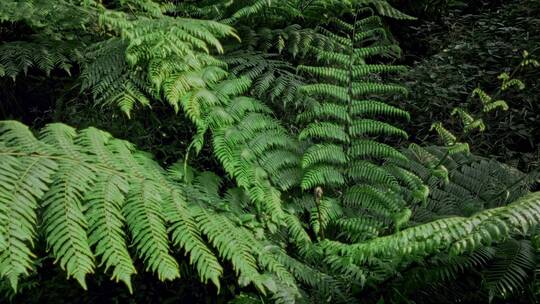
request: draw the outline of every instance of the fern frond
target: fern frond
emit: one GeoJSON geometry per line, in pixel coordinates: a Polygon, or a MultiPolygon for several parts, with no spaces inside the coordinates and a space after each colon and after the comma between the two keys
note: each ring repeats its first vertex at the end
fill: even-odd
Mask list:
{"type": "Polygon", "coordinates": [[[322,199],[317,207],[312,208],[311,212],[310,221],[311,226],[315,234],[318,236],[321,230],[325,230],[328,224],[332,221],[343,215],[343,212],[338,202],[332,199],[322,199]]]}
{"type": "Polygon", "coordinates": [[[319,163],[341,164],[345,164],[347,161],[347,157],[344,152],[342,147],[337,145],[329,144],[320,144],[318,145],[314,145],[307,149],[302,159],[302,167],[307,168],[319,163]]]}
{"type": "Polygon", "coordinates": [[[408,138],[408,134],[404,131],[387,123],[382,122],[374,120],[366,119],[362,119],[356,120],[351,125],[349,129],[350,136],[378,135],[383,135],[396,136],[404,138],[408,138]]]}
{"type": "MultiPolygon", "coordinates": [[[[38,206],[38,202],[44,195],[47,190],[50,179],[57,166],[53,161],[39,158],[35,159],[29,158],[19,159],[14,156],[9,155],[10,151],[14,154],[18,153],[16,149],[7,148],[7,154],[0,155],[0,169],[3,173],[0,178],[0,220],[4,223],[0,229],[0,237],[2,245],[0,249],[0,276],[8,278],[13,289],[17,289],[19,277],[23,275],[28,275],[32,267],[32,259],[34,255],[31,250],[36,235],[35,226],[37,222],[36,210],[38,206]],[[19,175],[19,171],[24,173],[19,175]]],[[[28,131],[18,126],[10,126],[2,125],[0,132],[0,142],[9,143],[7,136],[8,128],[24,137],[28,131]]],[[[5,151],[6,147],[1,149],[5,151]]]]}
{"type": "Polygon", "coordinates": [[[328,103],[316,103],[309,108],[305,111],[297,116],[297,120],[302,122],[311,121],[317,119],[334,120],[332,119],[338,120],[343,123],[347,123],[350,119],[349,114],[345,105],[340,105],[328,103]]]}
{"type": "Polygon", "coordinates": [[[328,122],[316,122],[310,124],[305,128],[302,131],[299,136],[300,140],[311,138],[316,139],[329,140],[333,140],[345,143],[349,142],[349,135],[344,131],[342,126],[328,122]]]}
{"type": "Polygon", "coordinates": [[[349,157],[359,157],[366,158],[383,159],[383,158],[390,159],[406,159],[406,157],[394,148],[388,145],[370,140],[357,140],[351,147],[349,151],[349,157]]]}
{"type": "Polygon", "coordinates": [[[165,202],[164,207],[164,212],[167,219],[171,224],[170,228],[173,244],[185,250],[186,254],[190,254],[190,263],[194,264],[200,277],[203,282],[209,280],[220,289],[220,277],[222,276],[223,270],[215,255],[207,246],[203,240],[197,224],[192,216],[182,193],[178,189],[173,189],[170,195],[170,199],[165,202]]]}
{"type": "Polygon", "coordinates": [[[322,166],[316,166],[309,169],[304,173],[301,184],[302,189],[310,189],[320,185],[328,185],[339,186],[345,184],[345,179],[341,172],[337,170],[334,167],[321,165],[322,166]]]}
{"type": "Polygon", "coordinates": [[[514,240],[512,239],[500,244],[497,248],[493,262],[486,270],[483,274],[485,278],[485,282],[489,291],[490,301],[495,297],[505,298],[519,289],[526,283],[530,273],[534,268],[536,263],[533,249],[529,241],[523,240],[514,240]]]}
{"type": "Polygon", "coordinates": [[[347,174],[353,181],[358,182],[365,181],[363,182],[368,182],[371,184],[381,184],[390,187],[395,190],[398,188],[399,183],[395,176],[390,173],[386,168],[376,165],[368,161],[359,160],[352,163],[347,169],[347,174]]]}
{"type": "MultiPolygon", "coordinates": [[[[131,276],[136,273],[131,256],[141,259],[148,270],[156,273],[161,281],[173,279],[180,275],[178,264],[171,254],[171,243],[188,255],[203,282],[211,281],[219,288],[223,269],[218,260],[218,256],[231,261],[243,284],[253,284],[262,291],[277,292],[258,270],[268,271],[275,277],[276,283],[294,287],[293,279],[284,267],[259,242],[253,247],[255,239],[247,229],[236,226],[230,214],[221,214],[214,211],[224,205],[218,191],[220,182],[215,175],[207,173],[199,174],[190,185],[177,183],[183,178],[168,174],[146,154],[136,150],[131,144],[111,137],[108,133],[91,128],[78,132],[73,128],[60,124],[51,124],[43,129],[37,140],[26,126],[14,121],[0,122],[0,159],[2,159],[0,177],[0,218],[5,224],[0,229],[0,276],[9,280],[15,290],[21,277],[29,274],[36,258],[31,251],[37,228],[43,234],[52,253],[69,277],[74,277],[84,288],[86,275],[94,271],[94,256],[98,257],[106,270],[112,269],[112,278],[126,284],[131,292],[131,276]],[[35,214],[38,208],[44,210],[40,218],[35,214]],[[43,222],[44,226],[37,226],[37,222],[43,222]],[[173,236],[170,243],[168,232],[173,236]],[[127,232],[131,237],[128,244],[127,232]]],[[[280,208],[279,191],[259,181],[261,191],[261,200],[278,206],[270,210],[279,217],[280,208]]]]}
{"type": "Polygon", "coordinates": [[[363,117],[370,116],[375,116],[384,115],[384,116],[404,118],[407,120],[410,120],[410,115],[408,112],[382,102],[370,100],[367,100],[354,103],[351,108],[351,115],[363,117]]]}
{"type": "Polygon", "coordinates": [[[137,249],[138,253],[143,258],[148,269],[158,274],[160,280],[172,280],[179,277],[178,264],[170,254],[169,250],[167,235],[160,202],[161,198],[159,188],[151,182],[141,182],[133,185],[127,195],[127,200],[124,208],[127,223],[132,233],[133,241],[137,249]]]}
{"type": "MultiPolygon", "coordinates": [[[[83,166],[78,162],[68,160],[59,164],[59,170],[52,176],[53,181],[43,199],[44,212],[43,217],[47,242],[61,267],[66,270],[69,276],[73,276],[83,288],[86,288],[85,277],[94,270],[94,258],[88,242],[88,238],[86,233],[87,221],[83,212],[82,198],[96,178],[96,174],[90,168],[83,166]]],[[[76,134],[74,129],[60,124],[51,124],[42,131],[41,140],[50,145],[55,145],[62,149],[67,156],[79,161],[84,160],[85,156],[79,152],[74,142],[76,134]]]]}

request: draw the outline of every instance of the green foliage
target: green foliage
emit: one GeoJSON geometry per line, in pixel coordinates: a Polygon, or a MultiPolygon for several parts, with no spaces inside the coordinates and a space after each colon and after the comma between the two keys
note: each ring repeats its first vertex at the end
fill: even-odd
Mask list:
{"type": "MultiPolygon", "coordinates": [[[[212,179],[206,179],[202,173],[194,185],[178,182],[174,168],[168,173],[154,162],[147,154],[136,150],[127,142],[115,139],[105,132],[92,128],[76,132],[73,128],[60,124],[51,124],[44,128],[37,139],[23,124],[11,121],[1,123],[0,136],[2,161],[0,215],[7,224],[2,230],[1,275],[11,281],[12,288],[16,289],[21,276],[27,275],[32,271],[35,257],[31,247],[38,237],[36,230],[45,237],[50,251],[63,269],[86,289],[86,276],[94,271],[96,258],[112,272],[112,279],[124,282],[131,290],[131,277],[135,272],[131,256],[140,258],[148,271],[155,273],[162,280],[172,280],[180,275],[177,262],[171,254],[171,243],[188,254],[202,281],[210,281],[219,288],[223,269],[217,257],[230,261],[243,285],[253,284],[262,291],[270,287],[258,269],[266,269],[271,273],[278,271],[277,278],[286,280],[289,275],[279,263],[270,261],[271,257],[254,237],[244,238],[250,233],[234,223],[234,219],[220,212],[215,202],[222,198],[211,190],[212,179]],[[44,222],[43,226],[37,226],[37,222],[44,222]],[[169,242],[168,230],[173,238],[169,242]],[[43,214],[35,215],[42,208],[43,214]],[[131,254],[128,246],[135,249],[131,254]],[[125,228],[130,234],[129,240],[125,228]]],[[[294,281],[290,277],[287,285],[294,281]]]]}
{"type": "MultiPolygon", "coordinates": [[[[445,127],[453,132],[464,128],[461,119],[451,117],[450,113],[456,108],[461,108],[473,116],[478,123],[481,115],[486,128],[485,132],[477,132],[477,127],[459,140],[463,142],[468,142],[475,153],[492,156],[528,172],[536,167],[538,154],[535,137],[538,132],[538,103],[534,100],[538,90],[537,80],[540,71],[534,67],[534,61],[539,55],[536,46],[540,40],[540,34],[534,17],[540,10],[537,1],[489,1],[467,2],[461,7],[454,8],[439,21],[427,21],[419,22],[408,27],[394,27],[399,33],[403,48],[410,53],[407,61],[415,66],[403,79],[411,90],[410,98],[403,101],[402,106],[410,111],[412,120],[410,129],[405,129],[411,134],[414,129],[417,142],[431,144],[435,142],[434,133],[428,131],[433,122],[440,121],[445,127]],[[495,101],[504,100],[509,107],[507,111],[501,111],[505,105],[500,102],[493,105],[498,110],[483,114],[483,106],[478,97],[471,98],[471,93],[479,87],[495,101]],[[503,80],[496,77],[519,79],[526,87],[520,91],[518,82],[512,80],[513,85],[498,93],[502,88],[503,80]]],[[[425,17],[429,18],[435,14],[430,13],[425,17]]]]}
{"type": "MultiPolygon", "coordinates": [[[[91,302],[159,301],[276,303],[481,302],[535,296],[537,267],[540,197],[534,186],[539,176],[538,169],[526,174],[496,161],[471,154],[482,142],[470,139],[493,131],[495,119],[521,109],[514,101],[536,87],[528,79],[538,65],[534,47],[523,53],[513,72],[492,61],[485,79],[457,91],[469,96],[460,103],[446,102],[441,111],[437,96],[455,88],[441,85],[429,91],[437,101],[421,110],[404,105],[409,89],[394,76],[407,73],[414,79],[413,94],[421,106],[428,94],[418,96],[418,88],[438,67],[434,63],[420,74],[396,63],[402,53],[389,29],[413,18],[383,0],[333,1],[250,0],[234,1],[124,1],[3,1],[0,5],[0,83],[0,294],[17,302],[54,302],[61,298],[91,302]],[[426,126],[432,126],[446,147],[399,146],[408,140],[424,143],[426,126]],[[17,119],[40,131],[35,134],[17,119]],[[128,286],[119,290],[111,280],[128,286]],[[412,120],[412,128],[399,125],[412,120]]],[[[458,2],[427,1],[445,12],[458,2]]],[[[438,42],[424,44],[435,49],[438,42]]]]}
{"type": "MultiPolygon", "coordinates": [[[[311,51],[323,66],[300,65],[298,69],[305,74],[321,80],[317,83],[304,85],[300,89],[313,100],[297,118],[306,125],[299,134],[299,140],[309,143],[302,158],[303,175],[300,187],[305,190],[321,187],[329,199],[321,201],[319,216],[312,217],[312,227],[317,234],[322,227],[318,218],[322,215],[323,221],[338,219],[340,212],[328,218],[328,207],[322,202],[337,201],[332,205],[347,207],[347,218],[355,225],[348,225],[342,220],[340,233],[353,234],[345,228],[353,228],[355,232],[380,227],[381,231],[387,228],[389,223],[393,222],[396,228],[407,221],[407,216],[397,216],[407,210],[405,200],[400,194],[402,185],[399,176],[403,177],[402,169],[380,166],[381,160],[404,159],[403,155],[391,146],[373,140],[384,137],[407,138],[407,133],[391,124],[376,119],[387,116],[392,118],[396,116],[408,118],[408,113],[371,97],[378,94],[402,93],[407,90],[398,85],[373,82],[374,76],[384,73],[402,72],[406,69],[402,66],[397,66],[365,63],[368,57],[391,55],[390,51],[396,48],[387,40],[379,18],[369,16],[356,20],[351,24],[339,20],[333,25],[339,29],[339,35],[323,29],[321,33],[327,36],[334,46],[334,50],[326,50],[313,46],[311,51]],[[381,223],[364,227],[358,226],[366,222],[361,219],[372,216],[381,223]],[[394,182],[393,187],[388,190],[388,181],[394,182]]],[[[403,187],[421,187],[421,185],[404,182],[403,187]]]]}
{"type": "MultiPolygon", "coordinates": [[[[529,290],[527,286],[520,282],[532,279],[532,269],[536,262],[536,257],[530,252],[530,240],[536,232],[536,226],[526,221],[528,215],[536,216],[536,212],[530,213],[526,203],[515,210],[504,214],[504,220],[517,216],[520,220],[516,218],[505,223],[496,219],[497,209],[486,208],[516,208],[514,201],[527,200],[527,195],[532,203],[537,193],[527,194],[534,183],[530,175],[495,161],[472,155],[459,154],[447,155],[444,149],[433,147],[424,149],[412,145],[405,153],[410,159],[409,168],[420,176],[430,185],[431,193],[425,205],[421,205],[413,210],[411,223],[421,223],[432,224],[434,219],[446,220],[472,216],[481,220],[483,212],[488,216],[485,223],[476,228],[473,235],[451,245],[457,250],[469,250],[461,255],[449,254],[442,251],[424,260],[418,260],[403,272],[403,278],[394,279],[397,288],[416,298],[414,290],[420,288],[432,298],[429,303],[443,300],[462,301],[472,300],[479,301],[486,301],[490,298],[507,298],[529,290]],[[447,175],[445,180],[435,176],[434,166],[444,166],[447,175]],[[459,282],[468,280],[469,288],[462,287],[459,282]],[[498,244],[496,240],[503,235],[502,243],[498,244]],[[476,249],[469,251],[473,245],[476,249]],[[517,226],[511,224],[520,222],[517,226]]],[[[457,231],[463,232],[468,227],[461,222],[454,231],[451,225],[446,227],[451,234],[457,231]]]]}

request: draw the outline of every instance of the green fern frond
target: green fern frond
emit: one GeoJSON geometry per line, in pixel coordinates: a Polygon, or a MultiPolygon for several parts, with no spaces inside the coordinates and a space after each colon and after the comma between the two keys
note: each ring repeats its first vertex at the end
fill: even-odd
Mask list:
{"type": "Polygon", "coordinates": [[[359,160],[352,163],[347,169],[347,174],[353,181],[358,182],[365,181],[363,182],[368,182],[371,184],[381,184],[390,187],[395,190],[397,190],[399,185],[398,181],[395,176],[390,173],[386,168],[374,164],[368,161],[359,160]]]}
{"type": "Polygon", "coordinates": [[[364,263],[373,257],[400,256],[404,257],[416,255],[425,256],[440,250],[449,250],[453,254],[459,254],[472,251],[482,246],[487,242],[492,240],[496,242],[502,240],[512,233],[522,233],[540,221],[540,216],[536,211],[540,203],[540,193],[532,193],[506,206],[480,212],[468,218],[458,217],[445,218],[410,228],[388,236],[380,237],[370,241],[353,245],[344,245],[331,241],[326,241],[322,246],[331,252],[339,251],[344,252],[354,257],[355,263],[364,263]]]}
{"type": "Polygon", "coordinates": [[[328,185],[339,186],[345,184],[345,179],[341,172],[335,169],[334,167],[321,165],[322,166],[318,166],[312,167],[305,172],[302,180],[301,185],[302,189],[310,189],[320,185],[328,185]]]}
{"type": "Polygon", "coordinates": [[[492,102],[491,102],[488,104],[484,105],[483,110],[485,112],[490,112],[494,110],[499,108],[503,110],[503,111],[507,111],[509,108],[508,104],[503,100],[497,100],[492,102]]]}
{"type": "Polygon", "coordinates": [[[333,119],[338,120],[343,123],[349,122],[350,118],[345,105],[341,105],[326,103],[316,103],[309,108],[305,111],[297,116],[297,120],[302,122],[311,121],[315,120],[316,118],[323,119],[333,119]]]}
{"type": "MultiPolygon", "coordinates": [[[[47,190],[50,179],[57,167],[56,163],[46,158],[40,159],[18,159],[16,156],[20,148],[31,148],[31,146],[1,147],[6,153],[0,154],[0,169],[3,173],[0,179],[0,220],[4,223],[0,229],[0,237],[2,245],[0,249],[0,276],[9,279],[12,288],[16,290],[20,275],[28,275],[32,268],[32,260],[34,256],[31,250],[36,236],[35,226],[37,222],[37,214],[38,202],[44,195],[47,190]]],[[[23,138],[28,136],[28,130],[18,125],[0,125],[0,141],[5,144],[16,143],[14,136],[16,132],[23,138]]],[[[31,137],[30,141],[36,140],[31,137]]]]}
{"type": "Polygon", "coordinates": [[[349,135],[344,131],[342,126],[328,122],[316,122],[310,124],[305,128],[302,131],[299,136],[299,140],[310,139],[333,140],[345,143],[349,142],[349,135]]]}
{"type": "Polygon", "coordinates": [[[341,218],[335,221],[334,224],[341,228],[340,234],[346,235],[348,240],[354,243],[371,239],[378,236],[379,232],[383,227],[382,223],[373,219],[367,218],[358,217],[354,218],[341,218]]]}
{"type": "Polygon", "coordinates": [[[133,241],[137,249],[139,255],[143,257],[145,263],[148,269],[158,274],[160,280],[172,280],[179,277],[178,264],[170,254],[169,250],[167,235],[160,202],[161,198],[159,188],[151,182],[142,182],[134,184],[128,193],[125,208],[125,214],[128,225],[132,233],[133,241]]]}
{"type": "Polygon", "coordinates": [[[345,103],[348,100],[349,96],[347,88],[331,84],[320,83],[318,84],[306,85],[301,88],[302,92],[309,95],[314,95],[333,98],[337,99],[337,100],[345,103]]]}
{"type": "Polygon", "coordinates": [[[405,95],[409,92],[405,87],[398,85],[394,85],[377,83],[365,82],[360,83],[352,83],[352,94],[356,97],[361,98],[368,94],[401,94],[405,95]]]}
{"type": "MultiPolygon", "coordinates": [[[[68,276],[72,276],[86,289],[85,277],[94,270],[94,258],[88,240],[86,231],[87,225],[87,220],[84,215],[82,201],[85,192],[90,191],[90,185],[95,182],[96,174],[89,168],[81,166],[79,162],[68,160],[59,164],[58,170],[52,177],[53,181],[43,198],[43,205],[45,209],[43,215],[44,226],[48,244],[62,269],[66,270],[68,276]]],[[[41,140],[50,145],[56,145],[64,151],[65,155],[79,161],[84,160],[85,156],[79,152],[73,141],[76,135],[75,130],[69,127],[59,124],[52,124],[42,131],[41,140]]]]}
{"type": "Polygon", "coordinates": [[[315,234],[319,235],[320,231],[325,230],[328,224],[332,221],[343,215],[343,212],[338,202],[332,199],[322,199],[317,207],[312,208],[311,213],[310,220],[310,224],[315,234]]]}
{"type": "Polygon", "coordinates": [[[74,60],[70,59],[73,55],[69,47],[65,45],[56,43],[54,46],[48,42],[44,41],[28,42],[18,41],[4,43],[0,48],[0,77],[11,77],[14,81],[20,73],[26,74],[32,68],[36,68],[44,72],[48,77],[54,69],[61,69],[69,75],[71,74],[71,69],[74,60]]]}
{"type": "Polygon", "coordinates": [[[404,138],[408,138],[408,134],[404,131],[387,123],[382,122],[374,120],[366,119],[362,119],[356,120],[351,125],[349,129],[350,136],[378,135],[384,135],[395,136],[404,138]]]}
{"type": "Polygon", "coordinates": [[[497,248],[493,262],[486,270],[483,274],[489,293],[490,301],[495,297],[507,298],[507,297],[521,288],[527,281],[531,272],[534,268],[536,263],[535,256],[533,249],[529,241],[523,240],[514,240],[512,239],[500,244],[497,248]]]}
{"type": "Polygon", "coordinates": [[[337,145],[329,144],[320,144],[311,146],[307,149],[302,159],[302,168],[308,168],[319,163],[336,164],[338,165],[347,163],[347,157],[344,152],[342,147],[337,145]]]}
{"type": "Polygon", "coordinates": [[[431,130],[435,130],[445,145],[451,146],[455,144],[457,139],[456,136],[446,129],[440,122],[435,122],[437,123],[433,123],[430,129],[431,130]]]}
{"type": "Polygon", "coordinates": [[[374,141],[370,140],[357,140],[351,147],[349,151],[349,156],[354,158],[358,157],[362,158],[385,159],[406,159],[406,157],[394,148],[388,145],[374,141]]]}
{"type": "Polygon", "coordinates": [[[382,102],[370,100],[364,100],[356,103],[352,105],[351,110],[351,114],[355,116],[365,117],[368,116],[377,116],[381,115],[393,117],[405,118],[406,120],[410,120],[410,115],[408,112],[382,102]]]}
{"type": "Polygon", "coordinates": [[[223,270],[215,255],[207,246],[203,240],[201,233],[187,205],[182,193],[175,189],[171,191],[170,199],[165,202],[164,207],[164,212],[167,219],[171,224],[169,231],[171,231],[171,239],[174,245],[184,249],[186,253],[190,255],[190,262],[196,266],[197,271],[203,282],[209,280],[220,289],[220,280],[223,270]]]}
{"type": "MultiPolygon", "coordinates": [[[[131,257],[141,259],[148,270],[156,273],[161,281],[179,277],[178,263],[172,256],[171,244],[188,254],[202,281],[212,281],[219,289],[219,281],[224,271],[218,260],[218,256],[231,261],[243,284],[253,284],[262,291],[274,290],[258,269],[266,270],[276,277],[277,284],[294,285],[292,278],[284,266],[274,260],[273,254],[265,253],[260,242],[253,248],[254,240],[247,230],[236,226],[230,216],[217,213],[213,208],[220,208],[222,198],[218,193],[220,183],[215,175],[207,173],[199,174],[190,185],[177,183],[184,178],[173,169],[169,175],[146,154],[138,151],[129,143],[113,138],[107,133],[91,128],[78,132],[73,128],[60,124],[52,124],[43,129],[37,140],[26,126],[16,122],[6,121],[0,123],[0,157],[2,170],[0,174],[0,219],[6,223],[0,230],[0,276],[9,280],[15,290],[21,277],[29,275],[36,257],[31,251],[37,229],[45,238],[53,256],[69,277],[73,277],[85,288],[85,277],[95,270],[94,257],[99,258],[106,271],[112,269],[111,277],[126,284],[131,292],[131,276],[136,273],[131,257]],[[40,217],[35,214],[38,208],[44,210],[40,217]],[[44,226],[37,226],[37,222],[43,222],[44,226]],[[129,244],[127,234],[131,236],[129,244]],[[169,242],[169,231],[172,237],[169,242]]],[[[262,200],[278,206],[273,212],[280,215],[279,193],[269,185],[262,185],[262,200]]]]}

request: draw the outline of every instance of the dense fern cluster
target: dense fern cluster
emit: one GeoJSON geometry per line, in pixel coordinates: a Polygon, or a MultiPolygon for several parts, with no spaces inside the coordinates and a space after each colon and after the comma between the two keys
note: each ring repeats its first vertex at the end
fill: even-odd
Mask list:
{"type": "Polygon", "coordinates": [[[1,234],[1,275],[9,279],[15,290],[21,275],[27,275],[33,268],[32,244],[36,241],[36,224],[41,221],[48,246],[61,267],[84,287],[86,275],[95,271],[96,256],[111,272],[112,278],[123,282],[131,289],[130,276],[136,273],[131,256],[136,256],[144,261],[148,271],[154,272],[162,280],[171,280],[179,276],[178,264],[172,255],[174,251],[182,250],[189,255],[203,282],[210,281],[219,287],[219,279],[224,271],[217,257],[231,261],[243,284],[253,283],[264,291],[268,282],[259,272],[259,264],[264,269],[269,267],[285,279],[290,275],[263,248],[247,229],[235,224],[233,215],[220,211],[219,178],[211,173],[199,173],[191,184],[184,182],[183,166],[174,166],[168,170],[163,169],[147,155],[134,149],[128,142],[115,139],[105,132],[92,128],[76,132],[73,128],[60,124],[51,124],[42,130],[37,140],[24,124],[8,121],[2,123],[0,130],[2,175],[1,215],[3,223],[1,234]],[[128,227],[129,242],[124,226],[128,227]],[[128,246],[135,249],[130,255],[128,246]],[[171,251],[171,244],[178,250],[171,251]]]}
{"type": "MultiPolygon", "coordinates": [[[[406,150],[398,147],[409,135],[398,126],[410,119],[409,113],[392,102],[397,98],[406,98],[407,89],[391,80],[394,75],[406,71],[406,66],[387,64],[401,53],[382,18],[412,19],[383,0],[324,0],[168,1],[134,0],[125,1],[61,0],[54,4],[39,0],[0,2],[0,21],[23,25],[26,32],[0,46],[0,81],[19,81],[30,75],[54,79],[65,87],[60,98],[84,107],[96,106],[119,111],[134,121],[144,111],[168,108],[196,130],[191,138],[176,138],[188,147],[174,165],[164,169],[152,155],[93,126],[79,130],[60,122],[44,124],[36,135],[24,124],[11,120],[0,121],[0,278],[17,291],[19,283],[37,269],[36,243],[45,241],[47,252],[66,273],[86,289],[89,275],[100,269],[133,290],[131,283],[140,263],[161,281],[179,279],[181,265],[190,264],[202,284],[212,283],[220,293],[234,285],[243,292],[233,302],[258,302],[253,295],[280,303],[297,303],[402,301],[403,295],[420,289],[435,293],[446,283],[465,275],[475,278],[488,298],[507,297],[516,291],[538,270],[540,193],[530,191],[536,177],[469,153],[467,143],[462,143],[440,123],[432,125],[448,147],[422,147],[412,143],[406,150]]],[[[467,111],[455,112],[468,126],[475,122],[467,111]]]]}

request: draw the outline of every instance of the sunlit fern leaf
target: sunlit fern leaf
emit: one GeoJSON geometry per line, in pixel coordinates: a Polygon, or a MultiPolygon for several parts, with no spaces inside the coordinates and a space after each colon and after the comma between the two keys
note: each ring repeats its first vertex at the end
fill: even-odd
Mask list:
{"type": "MultiPolygon", "coordinates": [[[[4,170],[0,171],[0,219],[9,223],[0,230],[1,243],[0,252],[0,276],[8,279],[15,289],[20,277],[27,276],[33,267],[35,256],[30,252],[35,228],[40,229],[52,250],[52,254],[70,277],[75,277],[84,288],[85,277],[94,270],[94,252],[106,270],[112,269],[111,278],[124,282],[130,290],[130,278],[135,272],[130,255],[142,260],[147,269],[157,274],[159,280],[170,280],[179,277],[178,265],[171,255],[168,232],[172,237],[172,243],[188,254],[202,281],[212,281],[217,287],[224,270],[218,262],[218,257],[231,261],[242,285],[253,284],[262,291],[276,292],[274,285],[283,284],[294,289],[295,284],[290,273],[249,231],[236,225],[232,214],[215,212],[225,205],[219,193],[219,181],[211,173],[199,174],[196,179],[168,174],[147,154],[136,150],[131,143],[112,138],[108,133],[91,128],[76,132],[73,128],[60,124],[52,124],[43,129],[39,140],[22,124],[8,121],[0,123],[0,156],[4,170]],[[38,219],[35,213],[36,208],[43,208],[42,218],[38,219]],[[130,247],[124,233],[125,225],[130,236],[130,247]],[[19,204],[14,210],[12,199],[19,204]],[[37,226],[37,221],[44,222],[44,226],[37,226]],[[191,184],[176,184],[190,180],[191,184]],[[127,252],[132,245],[135,252],[127,252]],[[9,224],[12,218],[18,223],[9,224]],[[260,270],[270,274],[260,274],[260,270]]],[[[269,209],[268,216],[283,216],[278,191],[266,180],[256,180],[260,188],[260,202],[275,206],[269,209]]],[[[246,197],[245,208],[253,202],[246,197]]],[[[259,191],[252,187],[245,193],[259,191]]]]}
{"type": "Polygon", "coordinates": [[[160,203],[161,198],[160,193],[160,188],[151,181],[136,183],[132,185],[127,195],[127,200],[124,209],[126,220],[132,234],[133,240],[139,255],[143,257],[146,265],[148,269],[158,274],[159,280],[172,280],[179,277],[178,264],[170,254],[169,250],[168,240],[160,203]]]}
{"type": "Polygon", "coordinates": [[[115,175],[105,175],[97,180],[93,189],[86,194],[85,199],[85,204],[88,208],[85,214],[88,219],[89,242],[90,246],[95,247],[95,254],[102,257],[102,262],[105,266],[106,271],[109,267],[113,267],[112,279],[123,281],[132,292],[131,281],[131,275],[136,273],[134,266],[127,248],[124,230],[124,218],[121,211],[124,203],[124,195],[127,191],[128,184],[123,178],[115,175]]]}
{"type": "Polygon", "coordinates": [[[220,278],[223,272],[223,269],[214,254],[207,246],[203,240],[201,233],[188,208],[185,199],[180,191],[176,189],[172,189],[169,198],[164,205],[164,212],[167,219],[171,224],[170,228],[173,244],[185,250],[186,254],[190,254],[190,263],[194,264],[201,279],[205,284],[208,279],[219,289],[220,287],[220,278]]]}
{"type": "Polygon", "coordinates": [[[36,210],[38,205],[37,200],[42,198],[47,189],[50,178],[56,168],[56,164],[47,159],[27,157],[20,160],[9,155],[10,151],[17,154],[16,149],[2,149],[4,153],[0,154],[0,168],[3,172],[0,182],[0,220],[4,223],[0,229],[0,237],[2,241],[2,247],[0,251],[0,277],[6,277],[10,282],[13,289],[17,290],[19,276],[28,274],[32,267],[32,260],[33,254],[31,250],[35,236],[35,226],[37,221],[36,210]]]}
{"type": "Polygon", "coordinates": [[[62,149],[64,160],[59,162],[58,171],[52,176],[53,181],[43,199],[44,212],[43,217],[48,244],[61,268],[66,270],[68,276],[72,276],[86,289],[85,276],[94,271],[94,258],[90,248],[86,231],[87,225],[87,220],[84,215],[82,198],[96,180],[96,172],[81,164],[86,156],[80,152],[74,142],[76,134],[74,129],[60,124],[52,124],[42,130],[41,140],[50,145],[54,145],[62,149]]]}

